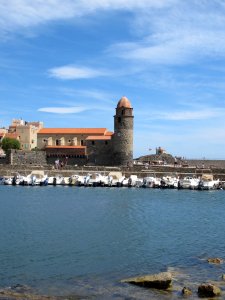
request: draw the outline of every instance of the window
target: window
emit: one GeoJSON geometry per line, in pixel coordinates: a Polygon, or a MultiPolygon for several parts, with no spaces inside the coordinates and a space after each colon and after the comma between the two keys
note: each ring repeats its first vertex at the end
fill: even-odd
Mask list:
{"type": "Polygon", "coordinates": [[[108,141],[105,141],[105,145],[108,145],[108,141]]]}
{"type": "Polygon", "coordinates": [[[81,146],[85,145],[84,144],[84,141],[82,139],[81,141],[81,146]]]}
{"type": "Polygon", "coordinates": [[[92,145],[95,145],[95,141],[92,141],[92,145]]]}
{"type": "Polygon", "coordinates": [[[121,117],[118,117],[118,123],[121,123],[121,117]]]}

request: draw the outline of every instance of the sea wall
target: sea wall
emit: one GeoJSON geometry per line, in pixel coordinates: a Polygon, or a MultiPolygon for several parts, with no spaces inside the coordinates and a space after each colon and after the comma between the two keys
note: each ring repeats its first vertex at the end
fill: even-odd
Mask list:
{"type": "Polygon", "coordinates": [[[19,165],[12,165],[6,164],[4,165],[0,165],[0,176],[9,176],[17,172],[22,175],[28,175],[33,170],[43,170],[49,176],[53,176],[57,174],[61,174],[63,176],[70,176],[76,174],[84,175],[88,173],[93,173],[97,172],[105,175],[112,171],[114,172],[117,171],[123,174],[128,177],[132,174],[137,175],[142,178],[153,175],[160,177],[173,174],[182,178],[189,175],[193,175],[200,178],[202,174],[213,174],[215,179],[220,179],[221,181],[225,181],[225,168],[206,168],[186,167],[162,166],[152,166],[148,168],[144,166],[124,167],[85,166],[71,166],[67,165],[60,169],[55,169],[54,165],[50,165],[46,164],[41,166],[42,165],[25,165],[27,164],[19,165]]]}

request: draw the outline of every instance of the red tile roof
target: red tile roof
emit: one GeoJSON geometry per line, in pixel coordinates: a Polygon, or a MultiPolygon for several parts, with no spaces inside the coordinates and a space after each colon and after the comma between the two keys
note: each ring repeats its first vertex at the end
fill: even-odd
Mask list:
{"type": "Polygon", "coordinates": [[[43,128],[38,131],[38,134],[89,134],[95,135],[96,134],[101,135],[99,134],[106,135],[104,134],[108,131],[107,130],[106,128],[43,128]]]}
{"type": "Polygon", "coordinates": [[[111,136],[115,133],[114,132],[108,131],[104,134],[107,136],[111,136]]]}
{"type": "Polygon", "coordinates": [[[89,136],[85,139],[88,140],[111,140],[111,136],[106,136],[108,135],[104,136],[89,136]]]}

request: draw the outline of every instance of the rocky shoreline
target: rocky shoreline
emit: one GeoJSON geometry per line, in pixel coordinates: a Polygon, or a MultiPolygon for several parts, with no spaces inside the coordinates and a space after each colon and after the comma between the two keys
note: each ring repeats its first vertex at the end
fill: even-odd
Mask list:
{"type": "MultiPolygon", "coordinates": [[[[220,297],[222,300],[225,296],[225,274],[221,274],[220,280],[213,278],[206,280],[204,278],[203,282],[192,282],[191,278],[188,274],[182,273],[182,270],[172,268],[168,268],[165,272],[154,274],[146,274],[134,277],[123,279],[117,282],[117,286],[114,282],[112,297],[108,295],[109,299],[114,299],[114,293],[119,297],[118,299],[126,299],[123,298],[127,288],[132,285],[137,286],[132,297],[125,298],[127,299],[146,299],[146,292],[149,291],[149,297],[155,299],[168,299],[185,298],[183,299],[215,298],[220,297]],[[143,298],[141,296],[143,291],[143,298]]],[[[62,296],[41,294],[31,287],[24,285],[19,284],[9,287],[0,289],[0,300],[70,300],[93,299],[108,299],[103,296],[104,292],[104,287],[101,290],[101,294],[99,294],[97,290],[90,295],[80,295],[72,292],[67,295],[62,296]]],[[[205,267],[210,266],[216,268],[224,263],[223,259],[215,257],[210,258],[205,258],[203,263],[205,267]]],[[[109,288],[105,285],[105,289],[108,293],[112,287],[109,288]]],[[[76,291],[76,282],[74,282],[74,288],[76,291]]],[[[87,286],[90,288],[89,283],[87,286]]]]}

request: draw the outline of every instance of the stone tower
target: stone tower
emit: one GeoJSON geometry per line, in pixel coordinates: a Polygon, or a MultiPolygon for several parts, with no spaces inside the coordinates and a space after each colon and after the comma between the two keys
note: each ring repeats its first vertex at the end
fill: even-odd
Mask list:
{"type": "Polygon", "coordinates": [[[132,165],[133,161],[133,109],[130,102],[126,97],[122,97],[119,101],[116,108],[116,114],[114,117],[114,131],[113,142],[114,162],[115,165],[132,165]]]}

